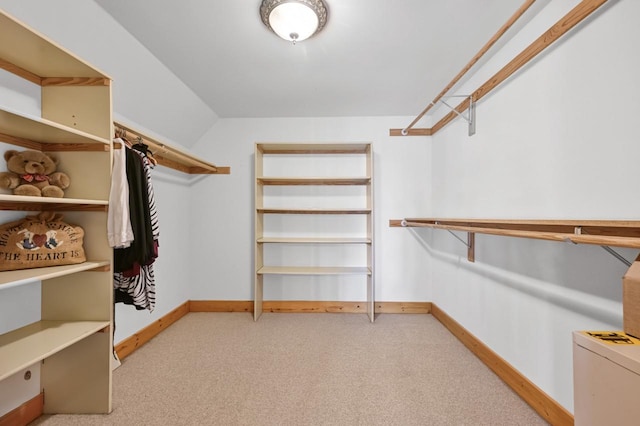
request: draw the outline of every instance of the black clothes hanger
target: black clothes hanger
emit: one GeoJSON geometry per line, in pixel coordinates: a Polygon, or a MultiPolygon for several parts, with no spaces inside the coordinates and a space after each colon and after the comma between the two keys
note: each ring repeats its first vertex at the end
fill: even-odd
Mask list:
{"type": "Polygon", "coordinates": [[[147,145],[142,142],[142,138],[138,137],[137,143],[131,147],[133,148],[133,149],[144,154],[154,166],[158,164],[156,159],[153,157],[153,153],[152,152],[147,145]]]}

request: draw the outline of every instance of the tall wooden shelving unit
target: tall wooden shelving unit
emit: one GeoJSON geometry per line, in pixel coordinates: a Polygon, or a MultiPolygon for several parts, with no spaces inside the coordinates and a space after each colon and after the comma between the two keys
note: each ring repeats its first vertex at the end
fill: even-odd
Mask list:
{"type": "Polygon", "coordinates": [[[270,275],[324,276],[349,275],[366,276],[367,295],[366,308],[370,321],[374,321],[374,293],[373,182],[373,163],[372,144],[366,143],[322,144],[285,143],[256,143],[255,148],[255,260],[254,297],[254,318],[257,322],[263,310],[263,297],[264,277],[270,275]],[[366,245],[366,262],[357,266],[307,266],[265,265],[265,254],[272,245],[302,245],[329,246],[366,245]],[[265,193],[265,186],[307,188],[302,190],[303,196],[314,192],[309,188],[316,187],[332,188],[349,186],[364,188],[360,205],[347,207],[329,204],[323,200],[315,200],[318,204],[312,207],[300,205],[271,206],[265,193]],[[318,217],[359,215],[364,217],[365,229],[360,235],[344,236],[322,227],[322,236],[318,236],[318,229],[307,229],[304,236],[281,236],[277,233],[287,234],[287,215],[310,215],[318,217]],[[314,171],[313,164],[324,157],[336,160],[340,157],[349,158],[340,171],[340,175],[308,175],[314,171]],[[297,164],[295,173],[278,168],[278,175],[274,174],[268,163],[275,157],[287,157],[297,164]],[[282,216],[280,229],[274,230],[265,225],[265,218],[272,215],[282,216]]]}
{"type": "Polygon", "coordinates": [[[0,195],[0,218],[6,223],[7,211],[36,212],[44,210],[64,213],[64,221],[81,226],[85,230],[84,246],[88,261],[78,265],[60,266],[5,272],[0,272],[0,298],[3,289],[41,282],[41,320],[18,329],[0,335],[0,382],[34,364],[41,363],[40,376],[44,413],[107,413],[111,411],[112,314],[113,310],[112,251],[108,244],[106,229],[112,153],[111,137],[113,133],[111,95],[111,78],[6,14],[0,10],[0,67],[41,87],[41,116],[32,116],[6,109],[0,109],[0,141],[17,147],[57,153],[60,160],[59,169],[70,175],[72,183],[62,199],[16,196],[6,192],[0,195]]]}

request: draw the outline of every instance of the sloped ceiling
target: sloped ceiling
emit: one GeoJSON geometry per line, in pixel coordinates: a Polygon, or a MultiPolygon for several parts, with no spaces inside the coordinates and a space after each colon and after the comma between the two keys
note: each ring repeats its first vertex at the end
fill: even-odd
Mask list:
{"type": "Polygon", "coordinates": [[[328,23],[323,31],[310,39],[294,45],[278,38],[262,24],[259,14],[260,0],[95,0],[100,5],[173,72],[222,118],[239,117],[402,116],[415,116],[435,97],[520,6],[521,0],[325,0],[329,9],[328,23]]]}

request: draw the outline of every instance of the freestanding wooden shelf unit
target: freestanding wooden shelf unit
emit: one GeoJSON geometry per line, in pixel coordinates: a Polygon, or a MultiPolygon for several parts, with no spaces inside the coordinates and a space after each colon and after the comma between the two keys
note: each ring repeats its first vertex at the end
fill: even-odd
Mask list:
{"type": "Polygon", "coordinates": [[[41,116],[33,116],[4,108],[0,109],[0,146],[4,149],[31,149],[56,153],[60,159],[59,169],[71,176],[71,185],[62,199],[16,196],[6,191],[0,195],[0,222],[13,221],[18,213],[33,214],[43,210],[63,213],[65,222],[82,226],[85,232],[84,247],[88,261],[78,265],[49,267],[0,273],[0,295],[9,288],[41,282],[41,320],[0,335],[0,382],[40,362],[40,394],[44,396],[44,413],[107,413],[111,411],[112,312],[113,308],[112,251],[108,245],[106,229],[111,167],[112,133],[111,79],[107,76],[19,22],[0,11],[0,67],[41,87],[41,116]]]}
{"type": "Polygon", "coordinates": [[[258,320],[263,311],[263,291],[265,276],[337,276],[354,275],[366,278],[366,310],[372,322],[374,318],[374,303],[373,184],[373,164],[372,145],[368,143],[320,144],[288,143],[256,143],[255,148],[255,257],[254,320],[258,320]],[[309,265],[292,264],[285,254],[277,265],[267,262],[269,251],[284,245],[294,248],[300,245],[317,247],[319,253],[323,250],[341,250],[353,245],[363,247],[364,256],[359,257],[356,265],[317,265],[314,259],[309,259],[309,265]],[[336,225],[355,217],[361,224],[351,229],[336,225]],[[294,216],[318,219],[310,225],[295,221],[294,216]],[[339,188],[354,191],[337,194],[339,188]]]}

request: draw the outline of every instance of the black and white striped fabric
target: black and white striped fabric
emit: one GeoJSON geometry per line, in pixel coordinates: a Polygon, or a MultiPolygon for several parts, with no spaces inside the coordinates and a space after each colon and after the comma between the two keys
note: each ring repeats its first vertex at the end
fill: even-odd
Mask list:
{"type": "Polygon", "coordinates": [[[156,299],[155,290],[155,280],[153,264],[149,265],[145,265],[140,268],[139,274],[131,277],[126,277],[121,273],[114,273],[115,302],[118,302],[135,306],[139,310],[145,310],[153,311],[156,299]]]}

